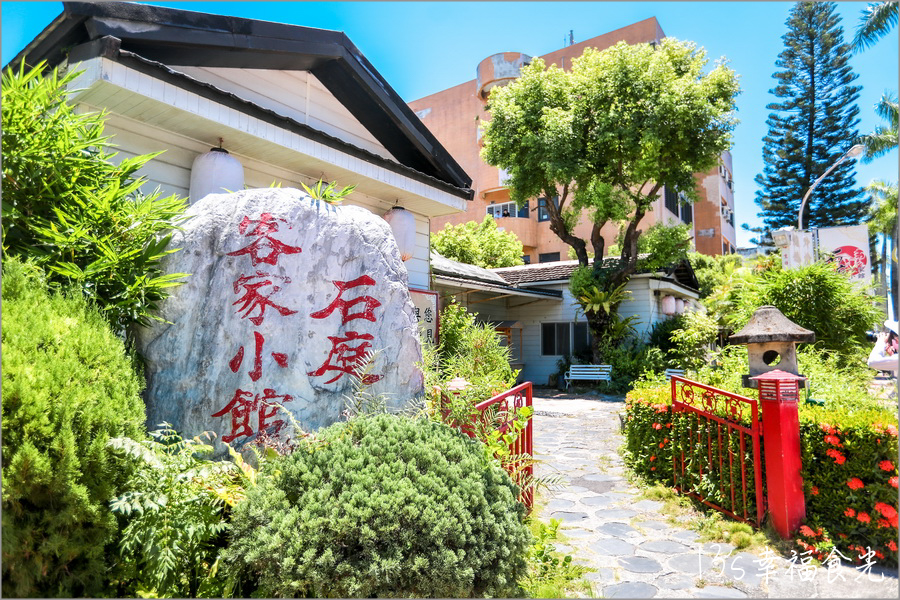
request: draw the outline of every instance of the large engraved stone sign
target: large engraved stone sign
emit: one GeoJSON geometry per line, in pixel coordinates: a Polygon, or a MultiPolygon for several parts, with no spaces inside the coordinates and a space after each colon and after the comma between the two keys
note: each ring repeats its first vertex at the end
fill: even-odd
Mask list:
{"type": "Polygon", "coordinates": [[[361,207],[328,205],[294,189],[260,189],[208,196],[189,208],[190,219],[170,244],[182,250],[167,257],[163,266],[168,273],[190,273],[185,285],[177,287],[161,307],[160,316],[169,321],[139,332],[139,349],[147,361],[147,413],[150,426],[166,420],[187,437],[212,429],[221,441],[241,445],[264,431],[281,436],[294,436],[288,411],[305,431],[337,422],[353,390],[354,379],[363,381],[372,393],[385,395],[389,406],[400,408],[422,392],[421,353],[414,310],[409,295],[406,270],[387,222],[361,207]]]}

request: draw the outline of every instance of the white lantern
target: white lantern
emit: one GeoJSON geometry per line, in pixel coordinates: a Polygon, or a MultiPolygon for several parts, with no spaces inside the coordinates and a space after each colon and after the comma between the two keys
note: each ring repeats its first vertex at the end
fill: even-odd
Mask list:
{"type": "Polygon", "coordinates": [[[661,305],[661,309],[663,314],[667,315],[671,315],[675,314],[676,308],[676,300],[674,296],[670,295],[667,295],[662,298],[661,305]]]}
{"type": "Polygon", "coordinates": [[[242,190],[244,186],[244,174],[242,164],[224,149],[219,147],[197,156],[193,162],[191,170],[190,187],[190,200],[192,204],[197,202],[208,194],[233,192],[242,190]]]}
{"type": "Polygon", "coordinates": [[[675,301],[675,313],[678,314],[683,314],[685,310],[685,301],[681,298],[677,298],[675,301]]]}
{"type": "Polygon", "coordinates": [[[414,215],[400,206],[396,206],[382,216],[390,226],[399,249],[402,261],[406,261],[413,257],[415,246],[415,222],[414,215]]]}

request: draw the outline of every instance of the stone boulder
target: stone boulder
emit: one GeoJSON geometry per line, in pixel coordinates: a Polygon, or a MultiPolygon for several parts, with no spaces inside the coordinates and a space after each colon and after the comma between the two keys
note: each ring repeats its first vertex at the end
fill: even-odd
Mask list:
{"type": "Polygon", "coordinates": [[[259,189],[207,196],[190,207],[186,224],[175,234],[170,247],[182,249],[164,259],[164,272],[190,274],[160,307],[160,316],[167,321],[138,332],[139,350],[146,361],[148,426],[167,421],[186,437],[211,429],[220,441],[240,447],[263,431],[282,438],[296,436],[295,425],[307,432],[337,422],[360,381],[374,394],[383,395],[390,408],[402,408],[422,393],[421,352],[414,309],[408,292],[407,272],[387,222],[362,207],[328,205],[294,189],[259,189]]]}

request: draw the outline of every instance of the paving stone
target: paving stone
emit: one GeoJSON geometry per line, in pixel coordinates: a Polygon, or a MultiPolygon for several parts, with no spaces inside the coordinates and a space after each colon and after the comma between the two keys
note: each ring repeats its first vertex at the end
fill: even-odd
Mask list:
{"type": "Polygon", "coordinates": [[[552,544],[556,550],[558,552],[564,555],[573,553],[574,549],[570,546],[566,544],[557,542],[553,542],[552,544]]]}
{"type": "Polygon", "coordinates": [[[697,553],[684,553],[672,557],[665,563],[669,569],[695,576],[699,576],[708,571],[712,566],[713,560],[711,557],[697,553]]]}
{"type": "Polygon", "coordinates": [[[717,553],[721,556],[725,556],[730,554],[735,549],[733,545],[723,542],[709,542],[703,544],[702,548],[704,553],[707,553],[714,557],[717,553]]]}
{"type": "Polygon", "coordinates": [[[589,481],[608,482],[616,482],[623,481],[622,478],[614,475],[602,474],[591,474],[583,476],[585,477],[583,478],[589,481]]]}
{"type": "Polygon", "coordinates": [[[694,597],[701,598],[746,598],[747,594],[739,590],[732,588],[720,586],[705,586],[707,587],[697,589],[693,594],[694,597]]]}
{"type": "Polygon", "coordinates": [[[694,578],[680,574],[671,574],[657,579],[656,582],[659,586],[661,588],[669,590],[679,590],[691,588],[694,586],[694,578]]]}
{"type": "Polygon", "coordinates": [[[570,508],[576,504],[573,501],[564,499],[555,499],[548,502],[546,506],[548,510],[558,510],[570,508]]]}
{"type": "Polygon", "coordinates": [[[594,535],[593,532],[584,529],[578,528],[573,528],[571,529],[562,529],[561,532],[566,537],[580,538],[594,535]]]}
{"type": "Polygon", "coordinates": [[[628,571],[640,573],[656,573],[661,571],[662,567],[659,562],[649,557],[635,556],[630,556],[617,559],[621,567],[628,571]]]}
{"type": "Polygon", "coordinates": [[[660,511],[664,506],[662,502],[655,501],[649,500],[642,500],[632,504],[633,508],[643,511],[660,511]]]}
{"type": "Polygon", "coordinates": [[[629,519],[639,514],[635,511],[627,509],[601,509],[594,514],[599,518],[605,520],[622,520],[629,519]]]}
{"type": "Polygon", "coordinates": [[[575,522],[588,519],[588,515],[586,513],[578,512],[556,511],[550,514],[552,518],[559,519],[564,522],[575,522]]]}
{"type": "Polygon", "coordinates": [[[602,591],[603,598],[651,598],[656,596],[658,589],[654,586],[650,584],[642,582],[628,582],[605,586],[602,591]]]}
{"type": "Polygon", "coordinates": [[[633,555],[635,548],[633,545],[617,538],[607,538],[591,544],[589,548],[598,554],[604,556],[620,556],[633,555]]]}
{"type": "Polygon", "coordinates": [[[615,580],[615,569],[602,567],[597,569],[597,571],[589,572],[584,575],[584,578],[590,581],[601,582],[610,582],[615,580]]]}
{"type": "Polygon", "coordinates": [[[623,523],[611,522],[610,523],[606,523],[596,528],[596,531],[620,538],[624,538],[630,536],[636,535],[639,533],[632,527],[623,523]]]}
{"type": "Polygon", "coordinates": [[[660,531],[670,529],[671,525],[660,521],[652,520],[647,521],[642,521],[635,524],[638,528],[643,528],[660,531]]]}
{"type": "Polygon", "coordinates": [[[615,501],[611,498],[600,495],[593,496],[589,496],[580,498],[580,501],[584,504],[590,506],[607,506],[615,501]]]}
{"type": "MultiPolygon", "coordinates": [[[[764,564],[760,562],[761,558],[746,552],[741,552],[724,560],[724,574],[728,577],[740,581],[746,585],[754,587],[758,586],[765,578],[766,569],[764,564]]],[[[716,570],[723,570],[720,561],[716,566],[716,570]]]]}
{"type": "Polygon", "coordinates": [[[589,491],[588,489],[580,486],[574,485],[569,485],[564,488],[565,492],[577,493],[581,493],[589,491]]]}
{"type": "Polygon", "coordinates": [[[696,532],[690,531],[677,531],[669,536],[683,542],[693,543],[699,541],[699,536],[696,532]]]}
{"type": "Polygon", "coordinates": [[[668,540],[654,540],[645,542],[639,546],[640,549],[645,551],[672,554],[684,553],[690,550],[686,545],[676,542],[668,540]]]}
{"type": "Polygon", "coordinates": [[[608,492],[613,489],[615,483],[607,481],[593,481],[589,480],[584,477],[579,477],[571,479],[570,483],[586,488],[589,490],[598,494],[602,494],[608,492]]]}

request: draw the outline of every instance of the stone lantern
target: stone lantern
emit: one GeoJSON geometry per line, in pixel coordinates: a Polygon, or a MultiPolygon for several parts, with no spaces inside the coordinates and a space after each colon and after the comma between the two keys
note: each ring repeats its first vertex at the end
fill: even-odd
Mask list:
{"type": "MultiPolygon", "coordinates": [[[[758,381],[752,378],[766,373],[778,370],[801,377],[798,371],[796,343],[810,343],[815,341],[815,333],[796,324],[785,317],[776,307],[767,305],[757,309],[745,327],[729,337],[729,342],[748,345],[749,373],[742,376],[742,386],[757,389],[758,381]]],[[[805,387],[805,377],[800,383],[800,387],[805,387]]]]}

